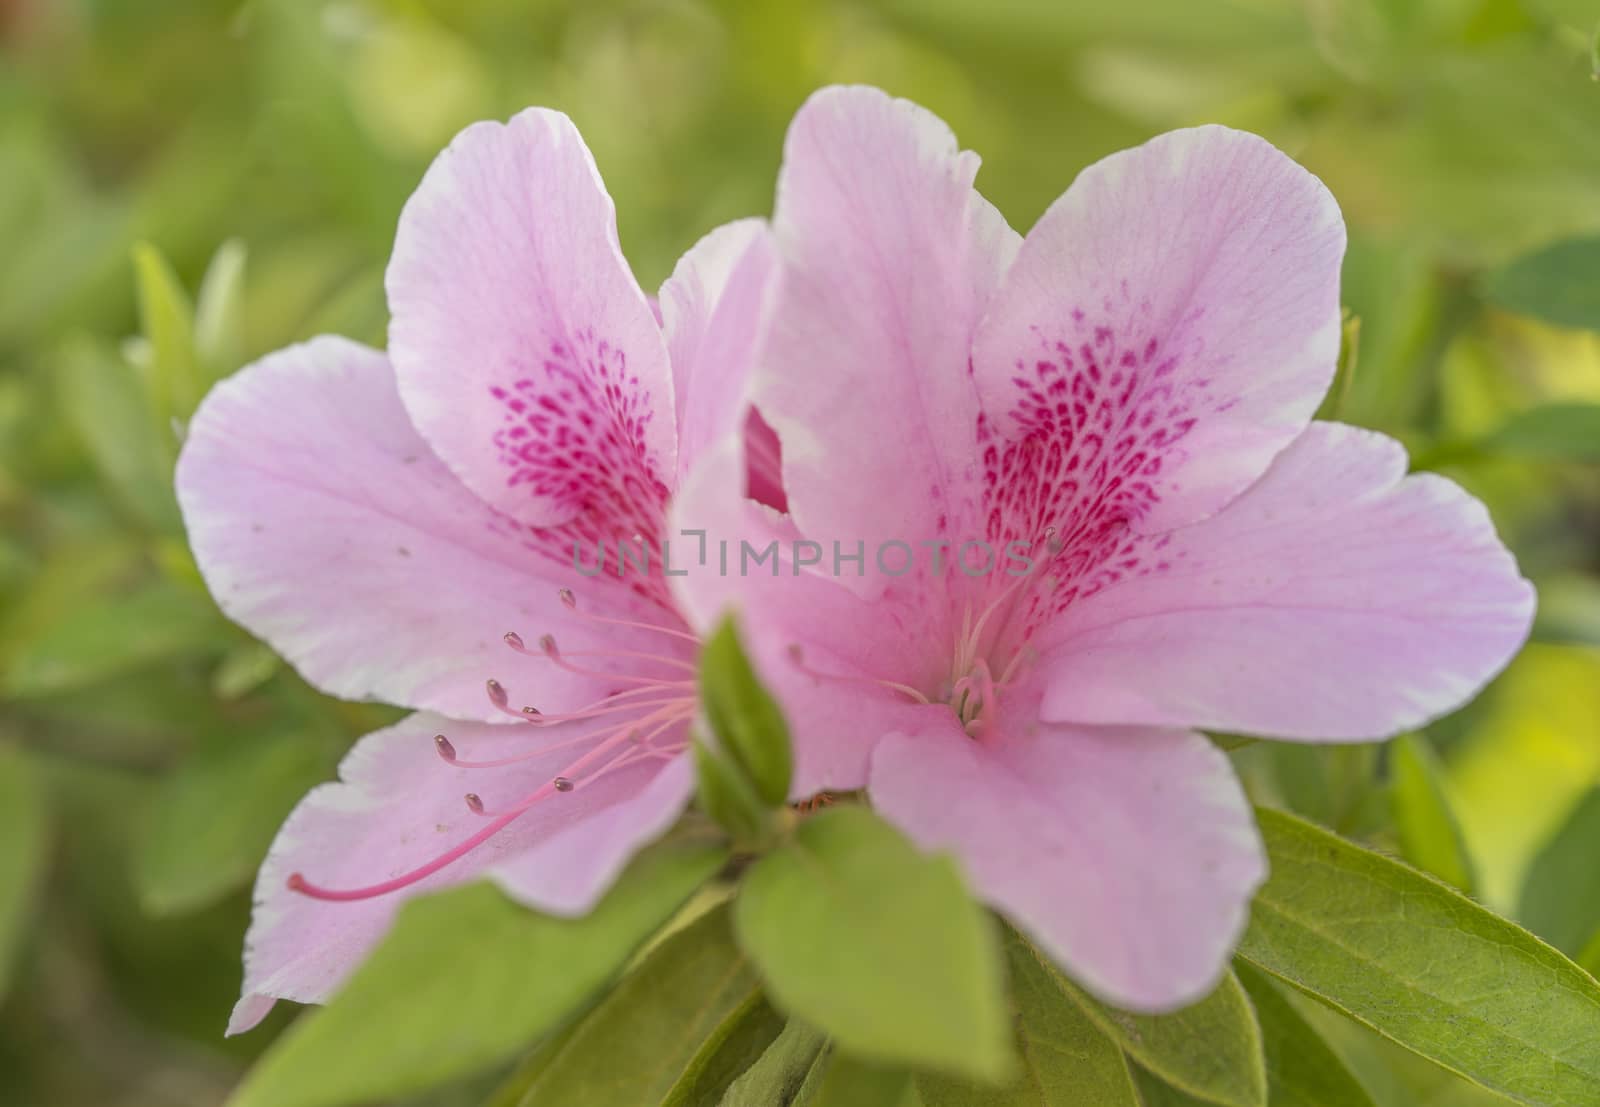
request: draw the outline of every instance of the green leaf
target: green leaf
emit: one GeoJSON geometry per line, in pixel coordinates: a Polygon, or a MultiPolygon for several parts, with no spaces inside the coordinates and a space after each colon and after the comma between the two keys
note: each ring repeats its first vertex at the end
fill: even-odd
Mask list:
{"type": "Polygon", "coordinates": [[[1050,970],[1049,975],[1061,992],[1082,1007],[1086,1014],[1139,1064],[1170,1084],[1204,1101],[1231,1107],[1263,1107],[1267,1102],[1267,1084],[1261,1031],[1249,1000],[1235,975],[1228,973],[1210,995],[1188,1007],[1163,1015],[1139,1015],[1113,1009],[1092,998],[1058,972],[1050,970]]]}
{"type": "Polygon", "coordinates": [[[149,345],[149,361],[146,384],[150,406],[160,424],[172,417],[185,418],[192,413],[201,396],[200,376],[195,353],[194,316],[187,294],[167,261],[156,247],[148,243],[138,243],[133,251],[142,333],[149,345]]]}
{"type": "Polygon", "coordinates": [[[1402,854],[1410,863],[1471,894],[1475,885],[1473,870],[1463,837],[1445,791],[1442,770],[1431,746],[1425,738],[1412,734],[1401,737],[1390,745],[1391,793],[1393,814],[1402,854]]]}
{"type": "Polygon", "coordinates": [[[1538,604],[1532,635],[1535,640],[1570,645],[1600,646],[1600,580],[1577,571],[1542,578],[1537,582],[1538,604]]]}
{"type": "Polygon", "coordinates": [[[1574,238],[1555,243],[1518,258],[1488,274],[1484,283],[1484,294],[1491,303],[1508,311],[1565,327],[1600,330],[1600,236],[1574,238]]]}
{"type": "Polygon", "coordinates": [[[910,1074],[902,1070],[866,1062],[831,1049],[828,1054],[819,1059],[814,1078],[808,1080],[797,1102],[797,1107],[923,1107],[910,1074]]]}
{"type": "Polygon", "coordinates": [[[1274,1107],[1373,1107],[1371,1098],[1334,1051],[1301,1016],[1268,978],[1243,962],[1238,967],[1238,978],[1252,999],[1264,1039],[1270,1104],[1274,1107]]]}
{"type": "Polygon", "coordinates": [[[1565,402],[1542,405],[1514,414],[1479,443],[1479,449],[1489,452],[1553,461],[1600,461],[1600,403],[1565,402]]]}
{"type": "Polygon", "coordinates": [[[791,1020],[758,1060],[732,1083],[720,1101],[719,1107],[789,1107],[794,1104],[825,1045],[825,1039],[819,1032],[798,1020],[791,1020]]]}
{"type": "Polygon", "coordinates": [[[135,373],[122,359],[91,340],[71,340],[62,349],[56,364],[57,399],[64,419],[81,440],[106,484],[143,524],[160,533],[177,535],[182,529],[173,483],[175,444],[169,431],[151,419],[135,373]]]}
{"type": "Polygon", "coordinates": [[[1252,964],[1375,1029],[1392,1040],[1492,1090],[1539,1107],[1576,1107],[1593,1104],[1600,1085],[1600,985],[1553,949],[1441,883],[1284,813],[1261,809],[1259,815],[1272,873],[1257,897],[1238,954],[1252,964]]]}
{"type": "Polygon", "coordinates": [[[117,598],[75,610],[17,650],[0,679],[0,689],[13,696],[36,696],[79,688],[125,671],[183,654],[220,648],[228,630],[208,598],[198,590],[159,578],[117,598]]]}
{"type": "Polygon", "coordinates": [[[244,279],[247,250],[243,242],[237,239],[229,239],[220,246],[211,260],[202,281],[197,299],[194,320],[194,343],[195,355],[203,370],[203,386],[207,386],[239,366],[242,360],[241,345],[244,279]]]}
{"type": "Polygon", "coordinates": [[[190,758],[164,781],[150,806],[148,820],[135,860],[135,881],[143,908],[153,915],[169,915],[200,908],[248,881],[259,866],[276,831],[296,802],[312,787],[330,776],[333,766],[328,746],[297,729],[260,740],[220,742],[190,758]]]}
{"type": "Polygon", "coordinates": [[[651,848],[636,859],[591,915],[572,919],[543,916],[516,906],[490,885],[476,884],[404,905],[390,934],[326,1008],[306,1013],[268,1052],[229,1102],[232,1107],[336,1107],[425,1089],[500,1061],[561,1022],[621,969],[629,957],[726,859],[722,849],[666,843],[651,848]]]}
{"type": "Polygon", "coordinates": [[[12,744],[0,743],[0,1000],[4,999],[11,981],[11,970],[30,915],[36,889],[45,861],[48,839],[47,810],[32,765],[22,750],[12,744]]]}
{"type": "Polygon", "coordinates": [[[758,992],[754,971],[733,939],[726,908],[711,911],[663,942],[565,1035],[560,1046],[512,1102],[518,1107],[585,1107],[592,1104],[661,1104],[702,1050],[702,1045],[749,1005],[758,992]]]}
{"type": "Polygon", "coordinates": [[[662,1107],[718,1107],[726,1091],[735,1080],[757,1063],[785,1027],[785,1020],[766,1000],[759,990],[755,990],[744,1005],[731,1016],[706,1041],[662,1102],[662,1107]]]}
{"type": "Polygon", "coordinates": [[[1005,1088],[980,1087],[932,1074],[918,1076],[918,1088],[926,1107],[1077,1107],[1080,1103],[1105,1107],[1138,1107],[1128,1065],[1116,1041],[1078,1004],[1062,991],[1060,975],[1042,960],[1021,937],[1012,932],[1007,934],[1006,949],[1011,970],[1012,998],[1022,1058],[1022,1077],[1005,1088]]]}
{"type": "Polygon", "coordinates": [[[1572,957],[1580,957],[1588,940],[1600,926],[1600,787],[1588,792],[1530,865],[1522,891],[1518,919],[1527,927],[1572,957]]]}
{"type": "Polygon", "coordinates": [[[728,616],[707,640],[700,655],[699,683],[704,710],[722,751],[747,774],[761,800],[773,807],[786,802],[792,776],[792,756],[788,729],[779,706],[759,681],[744,652],[734,620],[728,616]]]}
{"type": "Polygon", "coordinates": [[[717,751],[712,749],[697,734],[692,746],[697,782],[697,796],[701,809],[745,848],[758,850],[766,845],[771,835],[773,814],[756,793],[752,783],[737,765],[717,751]]]}
{"type": "Polygon", "coordinates": [[[863,807],[834,807],[803,821],[792,841],[760,860],[748,874],[736,900],[735,921],[740,940],[761,969],[776,1005],[818,1026],[847,1050],[878,1061],[921,1065],[992,1081],[1008,1075],[1012,1062],[998,947],[989,917],[970,899],[950,858],[923,856],[894,829],[863,807]]]}

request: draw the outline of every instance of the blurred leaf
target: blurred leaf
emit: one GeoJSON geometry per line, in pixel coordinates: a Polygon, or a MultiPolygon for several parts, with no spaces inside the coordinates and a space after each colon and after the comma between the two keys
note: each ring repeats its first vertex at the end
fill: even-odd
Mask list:
{"type": "Polygon", "coordinates": [[[695,735],[692,750],[696,773],[698,802],[702,810],[729,834],[740,847],[755,852],[763,850],[771,837],[774,819],[771,809],[761,801],[748,777],[731,759],[708,746],[702,736],[695,735]]]}
{"type": "Polygon", "coordinates": [[[89,452],[104,479],[145,525],[160,533],[180,534],[181,523],[173,487],[174,441],[151,418],[135,372],[119,358],[88,339],[79,339],[68,344],[61,352],[57,374],[60,409],[89,452]]]}
{"type": "Polygon", "coordinates": [[[1011,971],[1012,996],[1022,1061],[1020,1077],[1004,1088],[976,1087],[936,1075],[919,1075],[917,1085],[926,1107],[1075,1107],[1079,1104],[1094,1104],[1098,1107],[1138,1107],[1128,1066],[1116,1041],[1081,1007],[1062,992],[1060,975],[1043,961],[1020,935],[1007,931],[1006,950],[1011,971]]]}
{"type": "Polygon", "coordinates": [[[706,1040],[698,1054],[690,1062],[671,1091],[662,1101],[662,1107],[720,1107],[725,1093],[739,1076],[761,1060],[785,1027],[785,1021],[757,991],[706,1040]]]}
{"type": "Polygon", "coordinates": [[[11,981],[11,970],[34,907],[37,886],[46,858],[48,831],[46,807],[40,792],[41,785],[25,753],[14,745],[0,741],[0,1002],[6,997],[11,981]]]}
{"type": "Polygon", "coordinates": [[[1524,885],[1517,917],[1525,926],[1571,956],[1580,957],[1588,940],[1600,929],[1600,787],[1588,792],[1531,864],[1524,885]]]}
{"type": "Polygon", "coordinates": [[[1600,1085],[1600,986],[1556,951],[1443,884],[1288,815],[1263,808],[1258,812],[1272,873],[1254,902],[1250,926],[1238,950],[1244,960],[1359,1020],[1402,1045],[1489,1088],[1535,1107],[1583,1107],[1600,1085]]]}
{"type": "Polygon", "coordinates": [[[833,1050],[819,1059],[814,1079],[809,1079],[795,1107],[923,1107],[910,1073],[865,1062],[833,1050]]]}
{"type": "Polygon", "coordinates": [[[746,774],[764,803],[775,806],[787,801],[792,773],[792,760],[789,731],[780,708],[758,679],[746,655],[732,616],[725,618],[703,645],[699,660],[699,685],[704,711],[722,750],[746,774]]]}
{"type": "Polygon", "coordinates": [[[328,746],[298,730],[260,740],[219,742],[185,761],[165,779],[150,804],[149,817],[135,859],[135,875],[142,905],[150,913],[163,916],[201,908],[249,880],[259,866],[274,835],[298,799],[331,774],[332,760],[328,746]]]}
{"type": "Polygon", "coordinates": [[[1538,581],[1538,605],[1533,632],[1534,639],[1550,642],[1579,645],[1600,645],[1600,580],[1580,573],[1570,573],[1538,581]]]}
{"type": "Polygon", "coordinates": [[[14,652],[0,682],[0,690],[11,696],[35,696],[78,688],[133,668],[192,652],[218,648],[227,629],[207,597],[189,588],[159,578],[102,604],[74,611],[14,652]]]}
{"type": "Polygon", "coordinates": [[[796,1020],[791,1020],[756,1061],[734,1080],[717,1103],[717,1107],[789,1107],[796,1102],[807,1077],[825,1046],[825,1038],[815,1030],[796,1020]]]}
{"type": "Polygon", "coordinates": [[[585,1107],[592,1104],[660,1104],[694,1060],[707,1036],[713,1035],[749,1003],[758,990],[754,972],[733,940],[726,908],[718,908],[666,940],[594,1007],[563,1040],[561,1047],[508,1104],[518,1107],[585,1107]]]}
{"type": "Polygon", "coordinates": [[[269,647],[256,641],[238,644],[224,656],[212,675],[212,687],[215,694],[223,700],[234,700],[260,687],[283,667],[282,659],[269,647]]]}
{"type": "Polygon", "coordinates": [[[999,952],[989,918],[970,898],[950,858],[923,856],[895,830],[864,807],[832,807],[803,821],[792,841],[760,860],[746,876],[735,905],[735,924],[742,944],[760,969],[776,1005],[816,1025],[846,1049],[883,1061],[916,1064],[991,1080],[1006,1076],[1012,1063],[999,952]]]}
{"type": "Polygon", "coordinates": [[[1490,302],[1510,312],[1540,319],[1560,326],[1600,330],[1600,237],[1583,237],[1558,242],[1521,257],[1489,273],[1484,280],[1484,294],[1490,302]]]}
{"type": "Polygon", "coordinates": [[[666,843],[641,854],[589,916],[567,919],[539,915],[516,906],[490,885],[476,884],[405,904],[392,931],[327,1007],[304,1015],[251,1072],[230,1103],[231,1107],[335,1107],[427,1088],[493,1064],[555,1026],[620,970],[627,958],[725,859],[721,850],[666,843]]]}
{"type": "Polygon", "coordinates": [[[1115,1010],[1094,999],[1058,972],[1048,969],[1047,974],[1064,994],[1082,1007],[1089,1017],[1140,1065],[1158,1076],[1166,1083],[1209,1102],[1230,1107],[1264,1107],[1267,1101],[1267,1084],[1261,1032],[1249,1000],[1235,975],[1228,973],[1210,995],[1196,1003],[1167,1015],[1141,1015],[1115,1010]]]}
{"type": "Polygon", "coordinates": [[[1600,461],[1600,404],[1576,403],[1552,403],[1514,414],[1478,445],[1486,452],[1557,461],[1600,461]]]}
{"type": "Polygon", "coordinates": [[[140,243],[134,249],[134,261],[143,336],[149,343],[150,361],[146,383],[151,409],[162,424],[172,417],[187,418],[198,404],[201,393],[200,374],[195,352],[194,314],[185,291],[164,256],[150,243],[140,243]]]}
{"type": "Polygon", "coordinates": [[[237,239],[229,239],[218,248],[207,269],[199,290],[194,317],[194,350],[203,372],[201,391],[239,366],[242,360],[243,311],[244,281],[247,250],[243,242],[237,239]]]}
{"type": "Polygon", "coordinates": [[[1243,962],[1238,966],[1238,977],[1253,1002],[1264,1040],[1270,1104],[1274,1107],[1373,1107],[1371,1098],[1333,1050],[1266,976],[1243,962]]]}
{"type": "Polygon", "coordinates": [[[1473,893],[1475,883],[1471,864],[1462,835],[1444,788],[1441,768],[1430,744],[1421,736],[1409,733],[1390,744],[1390,759],[1394,818],[1403,856],[1413,865],[1440,878],[1469,894],[1473,893]]]}

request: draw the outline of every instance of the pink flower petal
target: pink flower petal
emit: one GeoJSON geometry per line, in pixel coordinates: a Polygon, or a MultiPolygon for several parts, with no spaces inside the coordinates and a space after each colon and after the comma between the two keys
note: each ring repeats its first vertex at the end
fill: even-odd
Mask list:
{"type": "Polygon", "coordinates": [[[405,899],[487,875],[529,906],[561,914],[580,914],[593,906],[634,852],[676,820],[693,786],[685,760],[638,762],[586,782],[580,773],[571,791],[550,793],[496,835],[450,864],[399,891],[349,902],[325,902],[288,889],[288,878],[297,872],[318,886],[340,889],[362,888],[410,871],[483,830],[496,810],[506,810],[562,773],[597,742],[607,728],[593,723],[580,733],[573,724],[538,732],[527,726],[489,726],[418,714],[361,740],[340,767],[341,781],[311,791],[282,827],[257,880],[255,912],[246,943],[244,990],[228,1032],[241,1033],[261,1021],[277,998],[324,1003],[380,941],[405,899]],[[439,758],[433,735],[446,732],[462,760],[490,760],[547,748],[547,752],[514,766],[485,770],[452,767],[439,758]],[[490,816],[473,813],[463,797],[479,792],[490,816]],[[577,733],[589,739],[553,750],[577,733]]]}
{"type": "Polygon", "coordinates": [[[661,291],[663,325],[671,358],[677,411],[679,475],[687,473],[696,458],[713,442],[734,430],[745,409],[747,379],[758,354],[758,345],[764,333],[777,262],[770,233],[764,220],[746,219],[724,225],[709,233],[682,257],[661,291]]]}
{"type": "Polygon", "coordinates": [[[392,702],[472,718],[499,718],[487,699],[484,680],[498,676],[516,696],[549,710],[578,706],[599,698],[601,684],[510,653],[500,637],[507,631],[563,631],[564,646],[596,634],[575,622],[556,594],[561,583],[577,586],[590,606],[627,603],[613,577],[582,580],[543,546],[532,548],[529,533],[483,504],[448,472],[411,427],[384,355],[343,339],[323,338],[270,356],[217,386],[196,413],[179,463],[176,481],[192,547],[212,593],[224,612],[281,651],[309,681],[337,696],[392,702]]]}
{"type": "Polygon", "coordinates": [[[1225,756],[1198,734],[1177,730],[1043,726],[1024,736],[974,742],[951,724],[941,730],[892,735],[880,743],[873,757],[870,790],[875,807],[926,849],[952,851],[980,896],[1012,920],[1073,978],[1107,1002],[1135,1011],[1167,1011],[1202,997],[1217,983],[1246,920],[1248,903],[1267,870],[1251,811],[1225,756]]]}
{"type": "Polygon", "coordinates": [[[1031,435],[1061,450],[1062,463],[1036,497],[1061,504],[1046,521],[1065,531],[1094,504],[1109,499],[1142,530],[1168,529],[1210,515],[1261,475],[1273,457],[1305,427],[1332,379],[1340,340],[1339,272],[1345,237],[1338,206],[1320,182],[1260,137],[1212,126],[1172,132],[1088,167],[1030,232],[974,342],[972,363],[985,410],[1001,433],[1015,440],[1031,435]]]}
{"type": "Polygon", "coordinates": [[[1187,529],[1138,540],[1098,579],[1095,594],[1075,600],[1047,631],[1045,717],[1082,722],[1188,725],[1298,739],[1376,739],[1409,729],[1460,706],[1509,661],[1527,636],[1534,608],[1534,593],[1497,537],[1484,506],[1447,480],[1427,473],[1405,477],[1406,459],[1401,445],[1375,432],[1316,422],[1280,456],[1263,479],[1217,516],[1187,529]]]}
{"type": "MultiPolygon", "coordinates": [[[[979,159],[958,149],[954,135],[933,114],[872,88],[827,88],[806,101],[790,128],[779,182],[775,224],[784,265],[767,355],[755,402],[784,443],[784,484],[800,529],[819,539],[916,541],[950,532],[976,511],[969,475],[978,405],[967,367],[970,340],[980,313],[1016,248],[1017,237],[971,187],[979,159]]],[[[869,593],[884,583],[869,576],[860,589],[869,593]]]]}
{"type": "Polygon", "coordinates": [[[675,470],[672,386],[665,343],[649,304],[620,252],[612,203],[578,131],[563,114],[533,108],[504,124],[478,123],[464,130],[433,164],[402,214],[387,278],[391,311],[390,348],[407,408],[422,434],[456,474],[488,503],[527,524],[562,524],[603,494],[617,533],[632,534],[631,519],[652,514],[675,470]]]}

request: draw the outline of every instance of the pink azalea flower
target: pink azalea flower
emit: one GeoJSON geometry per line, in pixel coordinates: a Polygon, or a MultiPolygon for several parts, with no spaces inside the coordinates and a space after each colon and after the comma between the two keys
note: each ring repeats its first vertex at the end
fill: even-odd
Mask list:
{"type": "MultiPolygon", "coordinates": [[[[1266,867],[1253,816],[1228,760],[1195,727],[1307,741],[1374,740],[1417,726],[1465,702],[1513,655],[1528,631],[1534,598],[1479,502],[1437,475],[1407,475],[1403,448],[1375,432],[1310,420],[1333,376],[1340,339],[1339,270],[1345,235],[1338,207],[1322,184],[1261,138],[1216,126],[1174,132],[1090,166],[1022,240],[972,187],[978,162],[931,113],[868,88],[821,91],[799,113],[788,136],[775,213],[780,286],[754,399],[781,439],[787,516],[743,502],[708,465],[679,493],[674,520],[760,552],[776,538],[783,561],[678,580],[685,606],[704,624],[730,604],[743,608],[761,666],[790,713],[797,748],[796,794],[866,788],[875,807],[926,848],[953,851],[976,890],[1098,996],[1132,1010],[1164,1011],[1207,994],[1222,972],[1266,867]],[[1033,571],[1004,558],[1010,542],[1026,543],[1033,571]],[[933,539],[948,542],[942,573],[932,569],[933,539]]],[[[720,447],[723,465],[739,461],[742,444],[720,447]]]]}
{"type": "MultiPolygon", "coordinates": [[[[684,757],[696,642],[667,591],[661,571],[594,574],[595,541],[641,536],[658,552],[669,498],[685,470],[742,415],[739,389],[759,328],[774,260],[764,222],[750,220],[715,230],[686,255],[660,294],[660,325],[619,250],[613,206],[578,132],[563,114],[536,110],[464,131],[432,166],[402,215],[386,284],[393,316],[388,355],[329,337],[271,355],[215,388],[192,423],[177,479],[193,550],[222,609],[278,649],[313,683],[334,695],[402,703],[418,713],[359,742],[340,769],[341,782],[314,789],[288,819],[259,875],[243,992],[229,1031],[253,1027],[279,998],[324,1001],[379,939],[405,896],[487,874],[525,903],[562,914],[586,912],[637,848],[676,819],[693,786],[684,757]]],[[[750,483],[771,498],[772,476],[754,473],[750,483]]]]}

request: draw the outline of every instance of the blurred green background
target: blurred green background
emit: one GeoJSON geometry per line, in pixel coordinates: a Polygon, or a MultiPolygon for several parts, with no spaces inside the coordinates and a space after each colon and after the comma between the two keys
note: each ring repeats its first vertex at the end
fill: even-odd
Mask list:
{"type": "MultiPolygon", "coordinates": [[[[328,776],[348,741],[394,713],[321,698],[214,610],[188,557],[169,482],[183,419],[208,383],[272,348],[329,330],[383,343],[382,274],[399,208],[431,157],[462,124],[541,103],[571,113],[590,142],[619,208],[623,243],[647,289],[713,224],[769,209],[784,127],[801,99],[828,81],[868,81],[929,105],[986,159],[979,185],[1024,229],[1087,162],[1174,126],[1216,120],[1262,132],[1327,180],[1351,223],[1345,294],[1359,338],[1325,414],[1388,431],[1483,497],[1543,596],[1536,641],[1474,706],[1400,746],[1318,750],[1252,745],[1234,754],[1256,795],[1396,851],[1523,921],[1595,968],[1600,947],[1600,334],[1600,226],[1600,103],[1592,0],[986,0],[605,0],[569,4],[520,0],[0,0],[0,1104],[216,1105],[289,1015],[236,1042],[219,1036],[236,991],[250,880],[277,824],[305,787],[328,776]]],[[[1326,1015],[1330,1032],[1385,1107],[1477,1102],[1443,1074],[1326,1015]]],[[[473,1102],[471,1087],[428,1103],[473,1102]]]]}

